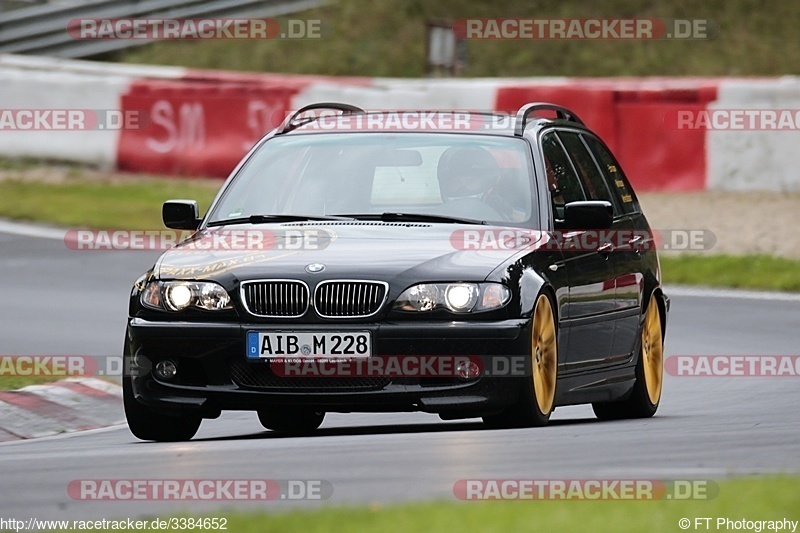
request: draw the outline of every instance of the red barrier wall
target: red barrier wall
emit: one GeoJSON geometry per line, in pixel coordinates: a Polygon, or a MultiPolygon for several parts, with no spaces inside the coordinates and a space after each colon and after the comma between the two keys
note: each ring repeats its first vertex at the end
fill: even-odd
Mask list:
{"type": "Polygon", "coordinates": [[[495,107],[497,111],[515,113],[522,105],[532,102],[545,102],[558,104],[575,112],[581,120],[607,143],[616,154],[616,117],[613,112],[615,95],[613,90],[604,88],[589,88],[573,85],[561,85],[557,86],[539,85],[541,86],[501,87],[497,90],[495,107]]]}
{"type": "MultiPolygon", "coordinates": [[[[293,98],[299,91],[313,83],[333,83],[351,87],[368,86],[373,82],[368,78],[338,78],[197,71],[190,71],[180,80],[147,79],[135,82],[121,98],[122,111],[139,111],[143,117],[140,128],[123,130],[119,138],[118,167],[124,170],[192,176],[226,177],[255,141],[280,123],[294,106],[293,98]]],[[[706,177],[705,132],[700,130],[678,130],[666,123],[665,118],[679,110],[700,110],[716,99],[718,79],[631,79],[579,79],[557,84],[527,84],[484,89],[495,91],[495,110],[514,113],[522,104],[534,101],[552,102],[572,109],[607,142],[638,191],[669,190],[704,190],[706,177]]],[[[392,91],[383,87],[387,98],[392,98],[392,91]]]]}
{"type": "Polygon", "coordinates": [[[701,110],[717,97],[716,82],[707,80],[624,80],[579,80],[556,86],[530,86],[502,87],[498,89],[496,104],[498,110],[513,112],[525,103],[535,101],[551,102],[570,108],[609,145],[636,189],[640,191],[671,190],[677,191],[704,190],[706,177],[706,157],[705,132],[698,130],[677,130],[670,127],[665,120],[669,114],[681,110],[701,110]]]}
{"type": "Polygon", "coordinates": [[[123,111],[137,111],[146,118],[139,129],[126,129],[121,132],[118,151],[118,168],[129,171],[162,173],[193,176],[208,176],[225,177],[259,138],[279,124],[291,106],[291,98],[298,89],[285,84],[274,86],[251,84],[208,83],[184,81],[157,81],[135,82],[121,100],[123,111]]]}
{"type": "Polygon", "coordinates": [[[121,110],[138,111],[144,118],[141,128],[124,130],[120,135],[117,164],[120,169],[137,172],[152,172],[190,176],[226,177],[244,155],[258,139],[282,122],[288,112],[293,110],[292,97],[301,89],[313,83],[327,83],[366,87],[372,80],[367,78],[248,73],[202,70],[189,70],[181,79],[171,80],[147,79],[134,82],[121,99],[121,110]]]}

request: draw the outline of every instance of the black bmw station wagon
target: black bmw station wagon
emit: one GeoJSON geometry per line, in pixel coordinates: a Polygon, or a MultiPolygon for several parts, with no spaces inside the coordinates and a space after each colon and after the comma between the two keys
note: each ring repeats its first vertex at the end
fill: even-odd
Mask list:
{"type": "Polygon", "coordinates": [[[590,403],[600,419],[650,417],[657,411],[662,389],[662,354],[669,300],[662,290],[658,258],[648,223],[625,174],[605,144],[570,110],[551,104],[527,104],[514,115],[447,112],[367,112],[351,105],[326,103],[303,107],[257,143],[232,173],[202,219],[196,201],[172,200],[163,205],[164,224],[192,235],[166,253],[133,285],[125,344],[124,406],[131,433],[143,440],[171,441],[192,439],[203,418],[217,418],[223,410],[255,410],[265,429],[306,433],[319,427],[326,413],[427,411],[446,419],[481,417],[488,427],[544,426],[557,406],[590,403]]]}

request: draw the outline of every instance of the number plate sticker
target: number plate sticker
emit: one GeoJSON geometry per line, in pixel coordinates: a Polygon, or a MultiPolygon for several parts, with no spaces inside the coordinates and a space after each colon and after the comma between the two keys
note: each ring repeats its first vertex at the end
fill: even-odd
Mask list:
{"type": "Polygon", "coordinates": [[[302,357],[338,358],[342,357],[353,358],[366,358],[371,356],[371,332],[367,331],[343,332],[269,332],[247,331],[247,358],[253,359],[297,358],[302,357]]]}

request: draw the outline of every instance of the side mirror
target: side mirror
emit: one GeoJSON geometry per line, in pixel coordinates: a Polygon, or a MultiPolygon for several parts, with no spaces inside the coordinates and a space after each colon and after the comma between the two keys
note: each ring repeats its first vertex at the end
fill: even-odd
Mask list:
{"type": "Polygon", "coordinates": [[[163,204],[162,211],[162,218],[164,225],[168,228],[173,229],[196,230],[202,221],[199,216],[198,203],[194,200],[168,200],[163,204]]]}
{"type": "Polygon", "coordinates": [[[593,230],[606,229],[612,226],[613,218],[613,209],[611,203],[607,201],[574,201],[566,204],[564,214],[564,227],[571,229],[593,230]]]}

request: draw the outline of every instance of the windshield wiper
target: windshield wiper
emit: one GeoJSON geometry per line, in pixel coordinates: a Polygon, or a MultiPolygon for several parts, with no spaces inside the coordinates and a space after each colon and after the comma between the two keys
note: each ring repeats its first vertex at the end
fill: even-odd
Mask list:
{"type": "Polygon", "coordinates": [[[340,216],[346,217],[350,217],[357,220],[378,220],[386,222],[432,222],[468,224],[487,225],[487,221],[433,214],[415,213],[391,212],[385,212],[378,214],[371,213],[361,214],[345,214],[340,216]]]}
{"type": "Polygon", "coordinates": [[[352,217],[342,216],[287,214],[260,214],[243,217],[233,218],[213,221],[208,223],[207,227],[221,226],[226,225],[249,224],[276,223],[302,221],[324,221],[347,220],[355,220],[352,217]]]}

